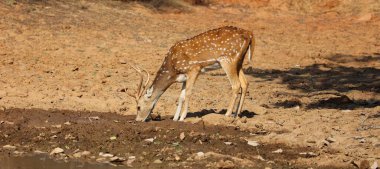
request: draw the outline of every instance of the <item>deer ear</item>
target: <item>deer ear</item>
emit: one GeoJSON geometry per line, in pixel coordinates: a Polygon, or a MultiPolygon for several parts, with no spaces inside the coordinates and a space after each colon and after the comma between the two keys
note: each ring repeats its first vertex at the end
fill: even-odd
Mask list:
{"type": "Polygon", "coordinates": [[[149,88],[148,88],[145,95],[148,99],[149,98],[152,96],[153,91],[153,87],[149,88]]]}

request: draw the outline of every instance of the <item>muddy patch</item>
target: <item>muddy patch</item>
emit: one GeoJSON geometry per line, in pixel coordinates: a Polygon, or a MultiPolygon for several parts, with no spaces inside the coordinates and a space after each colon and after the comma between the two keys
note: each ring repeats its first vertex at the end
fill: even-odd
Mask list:
{"type": "Polygon", "coordinates": [[[312,158],[316,155],[311,148],[290,147],[280,144],[268,144],[257,142],[253,133],[246,131],[241,131],[235,127],[207,125],[201,121],[197,123],[174,122],[168,117],[163,117],[161,121],[153,121],[146,123],[133,121],[134,116],[126,116],[110,113],[58,111],[58,110],[47,111],[35,109],[10,109],[0,112],[0,144],[2,148],[0,153],[4,155],[21,156],[32,154],[44,154],[56,159],[67,161],[73,160],[100,163],[108,163],[114,165],[123,165],[131,167],[144,167],[154,168],[181,167],[202,168],[206,167],[215,168],[267,167],[282,168],[291,168],[298,165],[291,162],[298,158],[312,158]]]}

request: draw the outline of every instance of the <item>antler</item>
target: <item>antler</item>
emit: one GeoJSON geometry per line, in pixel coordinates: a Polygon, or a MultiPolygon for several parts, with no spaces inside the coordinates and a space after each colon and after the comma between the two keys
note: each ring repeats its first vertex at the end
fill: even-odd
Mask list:
{"type": "Polygon", "coordinates": [[[134,95],[128,93],[128,95],[129,95],[137,100],[141,97],[147,86],[149,82],[150,78],[149,72],[148,71],[137,66],[134,66],[128,63],[128,65],[132,67],[138,74],[139,72],[140,77],[141,77],[139,82],[138,85],[136,94],[134,95]],[[143,73],[144,71],[147,75],[147,79],[145,83],[144,84],[143,86],[143,81],[144,77],[143,73]]]}

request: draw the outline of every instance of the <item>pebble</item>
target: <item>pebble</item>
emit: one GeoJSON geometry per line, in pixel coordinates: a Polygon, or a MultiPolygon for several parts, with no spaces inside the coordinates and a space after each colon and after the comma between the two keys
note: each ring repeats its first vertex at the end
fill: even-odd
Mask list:
{"type": "Polygon", "coordinates": [[[22,151],[14,151],[13,154],[17,155],[21,155],[25,153],[22,151]]]}
{"type": "Polygon", "coordinates": [[[185,139],[185,135],[183,131],[181,134],[180,132],[180,140],[184,140],[185,139]]]}
{"type": "Polygon", "coordinates": [[[121,157],[115,156],[110,158],[110,162],[112,162],[116,163],[125,161],[126,159],[121,157]]]}
{"type": "Polygon", "coordinates": [[[108,161],[106,158],[102,157],[98,158],[97,157],[96,161],[102,163],[107,163],[108,161]]]}
{"type": "Polygon", "coordinates": [[[59,154],[64,152],[65,151],[61,148],[58,147],[54,149],[50,152],[50,155],[59,154]]]}
{"type": "Polygon", "coordinates": [[[202,152],[198,152],[197,155],[199,157],[203,157],[205,154],[202,152]]]}
{"type": "Polygon", "coordinates": [[[59,124],[57,125],[51,125],[51,127],[55,128],[59,128],[63,127],[59,124]]]}
{"type": "Polygon", "coordinates": [[[232,142],[223,142],[227,145],[232,145],[232,142]]]}
{"type": "Polygon", "coordinates": [[[255,146],[255,147],[259,145],[260,144],[256,141],[248,141],[248,145],[255,146]]]}
{"type": "Polygon", "coordinates": [[[274,151],[271,152],[276,153],[282,153],[284,151],[282,149],[278,149],[274,151]]]}
{"type": "Polygon", "coordinates": [[[110,158],[115,156],[113,154],[100,152],[99,155],[100,156],[106,158],[110,158]]]}
{"type": "Polygon", "coordinates": [[[148,138],[150,139],[146,139],[143,141],[149,142],[153,142],[154,140],[154,138],[148,138]]]}
{"type": "Polygon", "coordinates": [[[80,153],[82,154],[80,155],[84,156],[88,156],[92,153],[88,151],[84,151],[80,153]]]}
{"type": "Polygon", "coordinates": [[[159,159],[156,159],[153,163],[159,164],[163,162],[159,159]]]}
{"type": "Polygon", "coordinates": [[[231,161],[229,160],[223,161],[225,160],[220,160],[220,161],[216,163],[216,167],[220,169],[230,169],[235,168],[235,164],[231,161]]]}
{"type": "Polygon", "coordinates": [[[173,155],[175,156],[175,160],[178,161],[180,160],[180,158],[177,154],[173,155]]]}
{"type": "Polygon", "coordinates": [[[134,156],[129,156],[127,161],[123,163],[130,167],[132,167],[132,163],[135,161],[136,157],[134,156]]]}
{"type": "Polygon", "coordinates": [[[82,156],[81,152],[76,152],[78,153],[74,153],[73,156],[75,158],[81,158],[82,156]]]}
{"type": "Polygon", "coordinates": [[[8,150],[15,150],[16,148],[16,146],[9,145],[5,145],[4,144],[3,149],[8,150]]]}
{"type": "Polygon", "coordinates": [[[44,154],[47,153],[39,150],[35,150],[34,153],[37,154],[44,154]]]}
{"type": "Polygon", "coordinates": [[[327,142],[332,143],[336,142],[336,139],[332,138],[333,137],[329,137],[324,140],[329,141],[327,142]]]}
{"type": "Polygon", "coordinates": [[[127,61],[124,59],[119,59],[119,63],[122,64],[127,64],[127,61]]]}
{"type": "Polygon", "coordinates": [[[314,157],[318,156],[319,155],[313,152],[302,152],[298,154],[303,155],[307,157],[307,158],[314,157]]]}
{"type": "Polygon", "coordinates": [[[111,135],[110,140],[116,140],[118,138],[116,136],[112,136],[111,135]]]}
{"type": "Polygon", "coordinates": [[[259,154],[256,158],[259,160],[264,161],[266,160],[261,156],[259,154]]]}

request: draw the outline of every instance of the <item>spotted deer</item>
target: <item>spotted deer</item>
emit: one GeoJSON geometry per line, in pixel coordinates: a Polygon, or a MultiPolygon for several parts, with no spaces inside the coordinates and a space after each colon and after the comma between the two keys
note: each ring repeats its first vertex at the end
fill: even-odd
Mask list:
{"type": "Polygon", "coordinates": [[[248,83],[242,69],[244,58],[248,51],[249,62],[253,53],[255,41],[252,32],[232,26],[227,26],[207,31],[192,38],[179,42],[172,46],[166,56],[151,85],[147,88],[149,81],[149,73],[145,70],[135,66],[131,66],[140,74],[141,77],[136,94],[132,96],[136,99],[137,105],[137,114],[136,121],[145,121],[151,113],[161,95],[166,91],[169,86],[176,82],[182,83],[182,89],[179,96],[178,105],[173,120],[176,121],[178,120],[183,121],[188,113],[188,108],[193,86],[200,72],[204,72],[221,68],[224,70],[232,86],[232,96],[229,106],[225,115],[230,117],[237,101],[240,90],[241,94],[236,111],[235,117],[241,112],[245,96],[247,91],[248,83]],[[143,72],[147,73],[147,79],[143,86],[143,72]],[[181,116],[179,115],[182,109],[181,116]]]}

